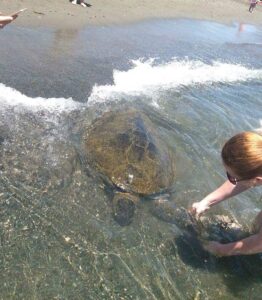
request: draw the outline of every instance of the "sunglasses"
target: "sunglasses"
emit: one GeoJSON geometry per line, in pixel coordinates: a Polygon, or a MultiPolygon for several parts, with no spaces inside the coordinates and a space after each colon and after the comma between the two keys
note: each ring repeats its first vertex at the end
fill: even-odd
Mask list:
{"type": "Polygon", "coordinates": [[[231,184],[236,185],[238,182],[248,180],[250,179],[238,179],[232,176],[227,172],[226,171],[227,178],[231,184]]]}

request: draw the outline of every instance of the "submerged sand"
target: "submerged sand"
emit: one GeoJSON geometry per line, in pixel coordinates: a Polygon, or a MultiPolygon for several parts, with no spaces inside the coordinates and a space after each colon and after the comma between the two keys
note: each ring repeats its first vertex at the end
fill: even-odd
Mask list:
{"type": "Polygon", "coordinates": [[[9,14],[22,8],[29,8],[26,12],[22,13],[15,22],[20,26],[35,26],[59,28],[65,28],[80,27],[88,25],[105,25],[131,23],[141,20],[152,18],[185,18],[200,19],[220,22],[225,23],[237,22],[255,24],[262,24],[262,5],[258,5],[252,14],[248,12],[249,2],[248,0],[185,0],[88,0],[85,2],[91,6],[85,8],[79,5],[73,5],[67,0],[45,0],[41,1],[23,0],[1,0],[0,9],[3,13],[9,14]]]}

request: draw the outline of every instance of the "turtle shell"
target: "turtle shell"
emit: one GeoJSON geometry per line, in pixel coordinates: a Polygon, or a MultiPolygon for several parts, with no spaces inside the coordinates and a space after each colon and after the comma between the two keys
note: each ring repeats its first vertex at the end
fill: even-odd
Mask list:
{"type": "Polygon", "coordinates": [[[166,143],[162,140],[157,128],[149,118],[142,112],[135,110],[108,112],[101,117],[95,120],[88,132],[85,145],[89,162],[115,186],[119,188],[123,191],[141,195],[148,195],[158,193],[169,188],[174,181],[175,171],[173,153],[166,143]]]}

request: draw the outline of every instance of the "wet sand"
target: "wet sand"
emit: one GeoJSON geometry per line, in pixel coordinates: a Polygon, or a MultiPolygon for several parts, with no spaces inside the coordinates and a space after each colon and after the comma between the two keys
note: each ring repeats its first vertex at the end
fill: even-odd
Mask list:
{"type": "Polygon", "coordinates": [[[155,18],[188,18],[215,21],[223,23],[240,22],[254,24],[258,25],[262,24],[262,5],[258,5],[252,14],[248,12],[249,4],[248,0],[214,0],[210,1],[206,0],[135,0],[87,0],[86,3],[91,6],[85,8],[79,5],[73,5],[67,0],[46,0],[42,1],[22,0],[1,0],[0,11],[6,14],[11,13],[25,7],[29,9],[18,17],[20,18],[15,21],[18,26],[63,28],[77,28],[90,25],[106,25],[130,23],[146,19],[155,18]]]}

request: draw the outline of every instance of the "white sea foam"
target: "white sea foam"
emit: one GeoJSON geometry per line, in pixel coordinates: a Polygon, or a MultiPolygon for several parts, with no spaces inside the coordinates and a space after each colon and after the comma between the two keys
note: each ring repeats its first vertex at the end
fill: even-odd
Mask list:
{"type": "Polygon", "coordinates": [[[260,119],[259,124],[260,122],[260,127],[255,129],[256,131],[262,135],[262,119],[260,119]]]}
{"type": "Polygon", "coordinates": [[[32,98],[25,95],[18,91],[13,88],[8,87],[1,83],[0,84],[0,99],[1,107],[22,106],[33,111],[45,110],[52,111],[71,111],[77,109],[84,105],[75,101],[71,98],[66,99],[64,98],[44,98],[40,97],[32,98]]]}
{"type": "MultiPolygon", "coordinates": [[[[112,100],[116,101],[123,96],[137,96],[144,95],[152,98],[152,104],[157,104],[155,98],[159,92],[170,89],[178,89],[183,86],[193,86],[197,84],[206,85],[219,82],[224,83],[231,83],[256,79],[262,79],[262,69],[251,69],[239,64],[231,64],[219,62],[214,62],[211,64],[206,64],[200,61],[180,60],[174,59],[167,63],[161,64],[157,64],[154,59],[144,61],[140,60],[132,61],[133,67],[126,71],[113,70],[113,77],[114,85],[95,85],[88,100],[88,105],[92,106],[97,103],[101,103],[112,100]]],[[[75,101],[71,98],[31,98],[12,88],[0,83],[0,99],[1,107],[5,106],[22,106],[34,111],[42,110],[57,111],[70,111],[81,108],[87,105],[75,101]]]]}
{"type": "Polygon", "coordinates": [[[214,62],[211,64],[206,64],[200,61],[179,60],[175,59],[165,64],[156,64],[153,58],[145,61],[141,60],[132,61],[133,67],[126,71],[114,70],[113,75],[114,84],[112,85],[94,86],[91,94],[88,100],[89,105],[99,102],[103,102],[113,98],[115,101],[122,95],[128,95],[132,96],[145,95],[152,97],[159,91],[162,91],[168,89],[177,89],[182,86],[190,86],[198,84],[206,85],[219,82],[224,83],[232,83],[236,82],[262,78],[262,70],[250,69],[244,66],[237,64],[233,64],[218,62],[214,62]]]}

